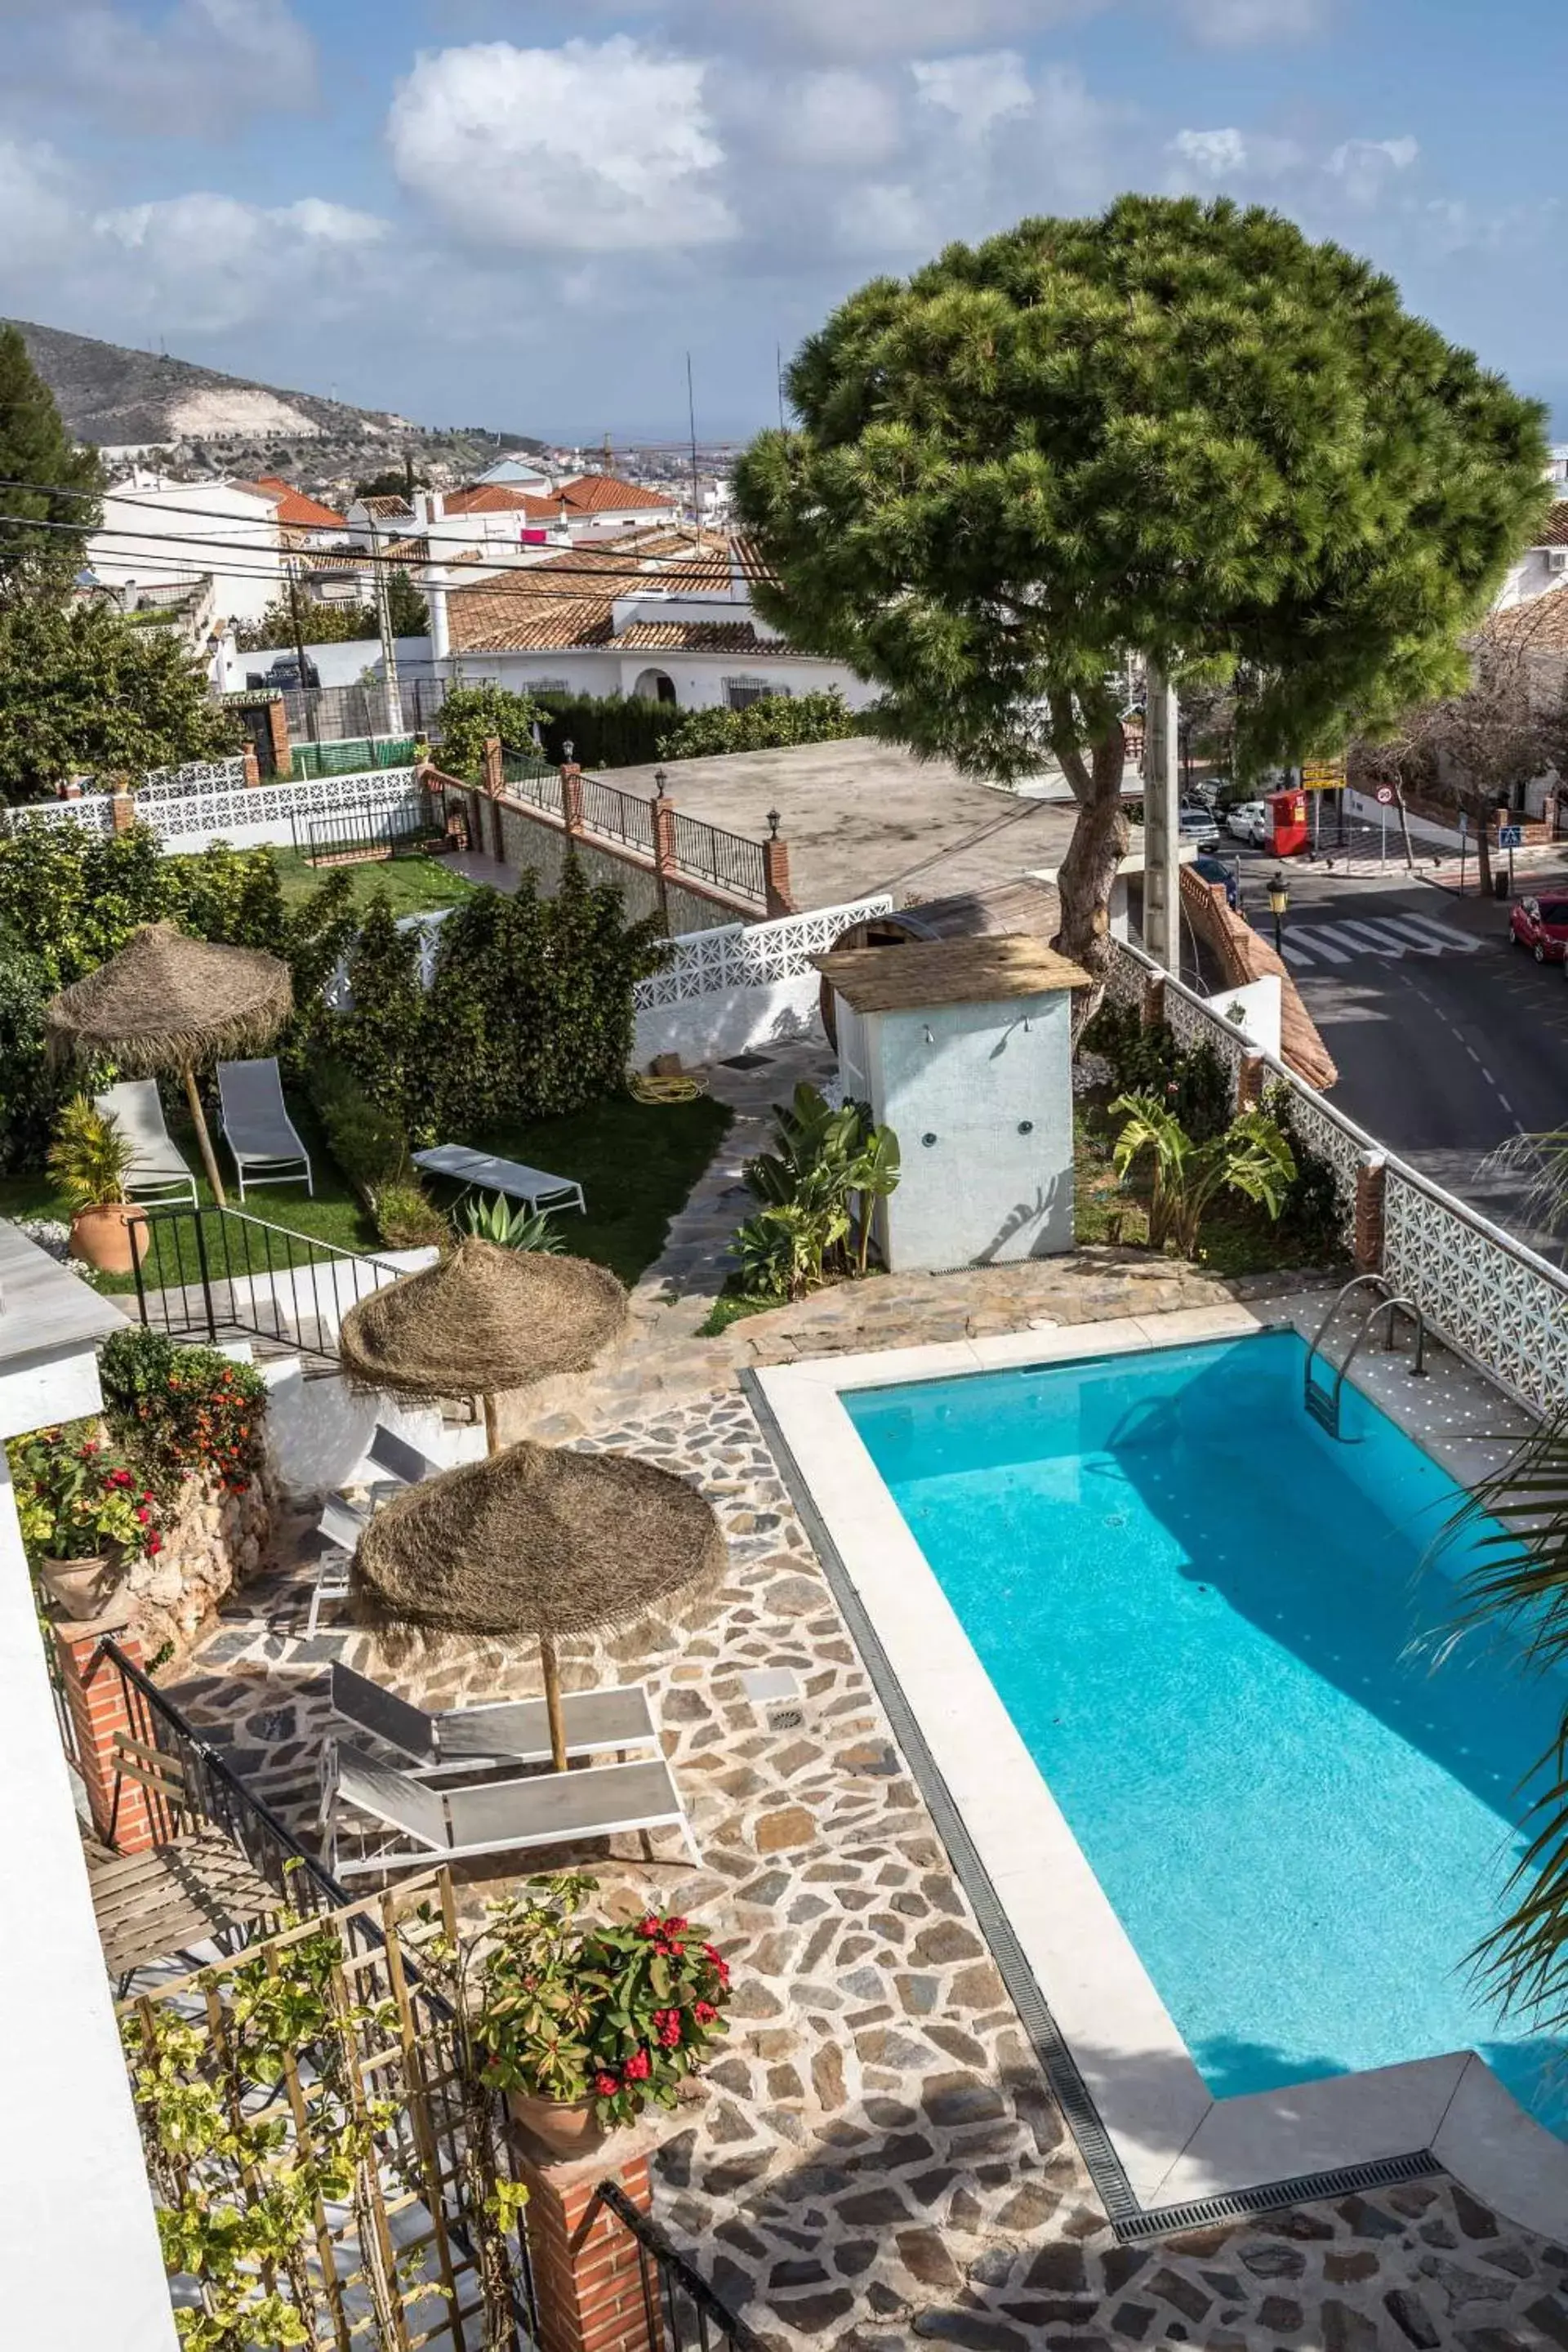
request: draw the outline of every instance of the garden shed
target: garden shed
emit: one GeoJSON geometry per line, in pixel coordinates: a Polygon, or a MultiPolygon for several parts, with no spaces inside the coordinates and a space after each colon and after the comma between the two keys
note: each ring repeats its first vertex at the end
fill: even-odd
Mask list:
{"type": "Polygon", "coordinates": [[[900,1141],[901,1174],[898,1189],[879,1209],[879,1243],[890,1270],[942,1270],[1062,1253],[1074,1246],[1070,992],[1091,984],[1088,973],[1033,937],[1013,934],[921,941],[834,952],[817,961],[833,992],[840,1072],[846,1095],[869,1103],[874,1122],[890,1126],[900,1141]]]}

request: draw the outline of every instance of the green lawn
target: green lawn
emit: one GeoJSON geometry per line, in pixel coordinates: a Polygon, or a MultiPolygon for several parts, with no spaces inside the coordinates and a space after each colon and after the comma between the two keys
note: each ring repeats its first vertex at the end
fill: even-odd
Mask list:
{"type": "MultiPolygon", "coordinates": [[[[668,1226],[703,1171],[731,1122],[729,1108],[704,1097],[686,1105],[643,1105],[620,1096],[569,1116],[455,1138],[581,1181],[590,1211],[586,1217],[567,1211],[557,1223],[568,1250],[612,1267],[630,1286],[659,1253],[668,1226]]],[[[381,1245],[368,1216],[333,1162],[302,1090],[289,1088],[289,1113],[312,1161],[316,1196],[308,1198],[302,1184],[248,1189],[244,1212],[267,1223],[343,1248],[373,1255],[381,1245]]],[[[193,1283],[198,1273],[189,1221],[167,1227],[143,1273],[149,1287],[193,1283]],[[177,1259],[173,1234],[183,1235],[184,1260],[177,1259]]],[[[68,1219],[68,1208],[46,1174],[0,1181],[0,1216],[68,1219]]],[[[262,1270],[268,1265],[267,1236],[232,1223],[226,1228],[233,1268],[262,1270]]],[[[192,1169],[200,1171],[200,1158],[187,1114],[169,1115],[170,1131],[192,1169]]],[[[232,1209],[242,1207],[221,1138],[216,1145],[232,1209]]],[[[442,1204],[455,1204],[462,1188],[433,1181],[428,1189],[442,1204]]],[[[105,1290],[132,1291],[133,1276],[96,1278],[105,1290]]],[[[210,1204],[210,1189],[198,1172],[198,1198],[210,1204]]]]}
{"type": "MultiPolygon", "coordinates": [[[[703,1096],[689,1103],[646,1105],[622,1095],[560,1118],[496,1127],[480,1134],[456,1139],[582,1183],[589,1213],[564,1211],[555,1222],[569,1251],[607,1265],[630,1286],[659,1254],[668,1226],[716,1150],[733,1117],[728,1107],[703,1096]]],[[[431,1185],[437,1197],[451,1198],[456,1188],[431,1185]]]]}
{"type": "Polygon", "coordinates": [[[287,903],[292,906],[303,898],[330,873],[346,871],[353,880],[356,903],[363,905],[376,889],[384,889],[397,916],[454,906],[472,893],[476,886],[454,870],[446,855],[414,856],[335,866],[312,867],[298,850],[275,848],[272,853],[287,903]]]}

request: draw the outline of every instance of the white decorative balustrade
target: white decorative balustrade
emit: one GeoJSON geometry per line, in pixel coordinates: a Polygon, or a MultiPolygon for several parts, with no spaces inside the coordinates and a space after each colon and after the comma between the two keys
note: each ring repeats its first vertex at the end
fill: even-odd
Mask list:
{"type": "MultiPolygon", "coordinates": [[[[1537,1411],[1551,1412],[1568,1404],[1568,1275],[1404,1162],[1282,1064],[1265,1055],[1266,1084],[1282,1084],[1289,1094],[1290,1125],[1300,1145],[1330,1164],[1335,1177],[1347,1246],[1353,1238],[1358,1171],[1370,1161],[1384,1164],[1384,1238],[1382,1271],[1396,1291],[1413,1297],[1436,1334],[1503,1388],[1537,1411]]],[[[1138,949],[1121,945],[1114,961],[1111,992],[1119,1003],[1138,1002],[1152,980],[1163,981],[1166,1019],[1184,1047],[1200,1040],[1228,1055],[1237,1040],[1225,1018],[1138,949]]]]}
{"type": "Polygon", "coordinates": [[[672,942],[673,956],[666,969],[637,983],[634,997],[639,1012],[680,1003],[722,992],[762,987],[813,975],[812,957],[829,951],[850,928],[892,912],[891,897],[882,895],[752,925],[736,925],[681,937],[672,942]]]}
{"type": "MultiPolygon", "coordinates": [[[[235,846],[290,845],[297,836],[303,846],[310,822],[346,814],[382,814],[420,803],[421,791],[413,767],[382,769],[290,782],[273,780],[253,786],[214,788],[158,784],[133,794],[136,816],[157,835],[163,846],[177,853],[200,850],[221,838],[235,846]]],[[[101,834],[112,831],[112,803],[109,795],[95,794],[26,806],[14,812],[15,819],[48,825],[77,824],[101,834]]]]}

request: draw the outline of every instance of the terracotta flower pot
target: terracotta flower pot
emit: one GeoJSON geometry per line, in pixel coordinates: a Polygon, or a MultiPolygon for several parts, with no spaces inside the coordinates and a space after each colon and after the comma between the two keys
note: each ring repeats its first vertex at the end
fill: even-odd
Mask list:
{"type": "Polygon", "coordinates": [[[68,1247],[70,1255],[82,1260],[99,1271],[118,1275],[129,1274],[148,1247],[148,1230],[143,1211],[130,1203],[103,1203],[78,1211],[71,1219],[68,1247]]]}
{"type": "Polygon", "coordinates": [[[509,2110],[514,2121],[550,2155],[561,2158],[585,2156],[598,2151],[617,2127],[605,2126],[596,2120],[592,2099],[566,2102],[514,2090],[507,2094],[509,2110]]]}
{"type": "Polygon", "coordinates": [[[107,1554],[68,1560],[44,1560],[37,1570],[44,1589],[68,1619],[78,1622],[98,1621],[110,1614],[117,1605],[128,1609],[130,1593],[123,1588],[119,1559],[107,1554]]]}

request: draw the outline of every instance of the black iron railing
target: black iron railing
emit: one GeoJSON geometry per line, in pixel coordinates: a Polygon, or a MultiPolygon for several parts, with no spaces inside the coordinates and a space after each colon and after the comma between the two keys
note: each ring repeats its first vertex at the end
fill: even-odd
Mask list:
{"type": "Polygon", "coordinates": [[[584,776],[582,787],[584,832],[636,848],[651,857],[654,852],[654,832],[650,803],[592,776],[584,776]]]}
{"type": "Polygon", "coordinates": [[[616,2183],[605,2179],[596,2189],[595,2205],[607,2210],[637,2242],[648,2344],[666,2347],[666,2352],[765,2352],[759,2337],[731,2312],[657,2223],[633,2205],[616,2183]]]}
{"type": "Polygon", "coordinates": [[[423,805],[413,804],[382,810],[344,810],[300,823],[297,815],[289,816],[294,848],[312,867],[376,856],[418,854],[421,842],[435,834],[428,810],[423,805]]]}
{"type": "Polygon", "coordinates": [[[764,851],[762,843],[729,833],[676,812],[674,815],[674,854],[676,866],[688,876],[703,880],[729,893],[766,903],[764,851]]]}
{"type": "Polygon", "coordinates": [[[258,1338],[298,1351],[318,1362],[337,1362],[337,1336],[343,1314],[358,1300],[397,1276],[405,1269],[275,1225],[235,1208],[168,1204],[146,1208],[147,1244],[134,1268],[138,1315],[143,1325],[177,1339],[195,1339],[212,1344],[235,1337],[258,1338]]]}

